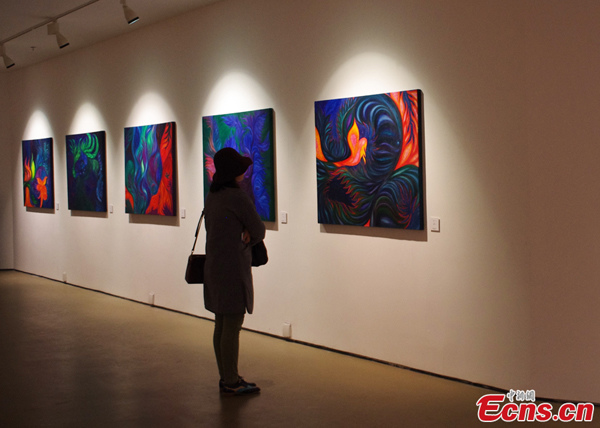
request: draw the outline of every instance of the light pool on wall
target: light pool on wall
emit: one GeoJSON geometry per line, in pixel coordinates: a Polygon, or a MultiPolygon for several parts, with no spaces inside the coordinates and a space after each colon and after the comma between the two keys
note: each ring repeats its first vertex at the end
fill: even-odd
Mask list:
{"type": "Polygon", "coordinates": [[[126,213],[171,216],[175,215],[176,184],[175,179],[175,153],[176,139],[174,122],[125,128],[125,181],[126,213]]]}
{"type": "Polygon", "coordinates": [[[318,222],[324,224],[331,224],[397,228],[422,230],[424,226],[422,172],[422,95],[420,90],[414,90],[315,102],[316,151],[318,198],[318,222]]]}

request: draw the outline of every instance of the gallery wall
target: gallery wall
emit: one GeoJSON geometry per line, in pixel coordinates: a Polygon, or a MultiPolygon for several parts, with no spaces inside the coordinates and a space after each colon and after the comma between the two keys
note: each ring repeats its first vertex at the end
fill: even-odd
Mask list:
{"type": "MultiPolygon", "coordinates": [[[[0,135],[0,148],[2,155],[0,158],[0,269],[10,269],[14,267],[13,252],[13,214],[12,199],[13,185],[14,158],[8,154],[5,148],[9,147],[9,142],[7,138],[7,129],[10,122],[9,113],[10,106],[6,103],[0,103],[0,135]]],[[[0,94],[7,95],[7,74],[0,74],[0,94]]]]}
{"type": "Polygon", "coordinates": [[[1,211],[3,232],[12,225],[14,256],[0,252],[2,265],[147,303],[153,298],[156,305],[210,318],[203,307],[202,288],[185,284],[183,275],[196,223],[202,209],[202,116],[266,108],[275,109],[277,212],[288,212],[288,223],[267,223],[268,265],[255,269],[256,313],[246,318],[245,327],[279,336],[283,323],[291,323],[294,339],[462,379],[508,389],[536,390],[537,396],[600,402],[600,387],[590,380],[600,376],[594,356],[600,351],[596,252],[598,227],[593,217],[598,207],[597,129],[593,112],[598,111],[597,52],[599,40],[594,19],[600,7],[584,0],[543,2],[514,0],[504,2],[464,0],[458,3],[439,0],[303,0],[225,0],[182,16],[30,67],[1,74],[9,120],[0,123],[2,156],[12,174],[10,188],[1,183],[2,209],[12,206],[12,216],[1,211]],[[317,224],[314,101],[411,89],[423,90],[426,231],[409,231],[317,224]],[[177,122],[178,206],[186,215],[169,218],[125,214],[123,128],[171,121],[177,122]],[[114,212],[97,215],[70,212],[67,208],[65,135],[106,130],[108,201],[114,212]],[[53,137],[57,210],[26,210],[22,201],[21,140],[53,137]],[[433,216],[441,218],[441,233],[429,231],[428,219],[433,216]]]}
{"type": "Polygon", "coordinates": [[[527,209],[529,214],[528,237],[532,250],[530,255],[531,309],[534,360],[533,375],[545,389],[560,384],[567,390],[579,390],[581,395],[598,400],[598,389],[590,385],[599,373],[594,361],[600,346],[600,332],[596,327],[600,321],[600,291],[598,287],[600,246],[598,240],[600,228],[595,216],[600,208],[600,170],[597,163],[600,153],[599,139],[600,131],[595,117],[600,108],[600,83],[595,76],[600,66],[600,58],[595,53],[600,45],[600,34],[593,30],[600,11],[597,3],[581,1],[570,4],[554,1],[543,8],[531,7],[531,24],[526,31],[524,47],[528,60],[524,71],[527,77],[522,92],[528,106],[523,118],[527,128],[523,140],[526,144],[528,164],[528,188],[527,209]]]}

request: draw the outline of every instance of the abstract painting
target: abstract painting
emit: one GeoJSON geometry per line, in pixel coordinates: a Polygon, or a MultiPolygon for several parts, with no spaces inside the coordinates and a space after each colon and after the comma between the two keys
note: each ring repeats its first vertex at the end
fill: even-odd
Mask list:
{"type": "Polygon", "coordinates": [[[53,141],[51,137],[46,139],[28,140],[22,142],[23,181],[24,197],[24,204],[26,207],[45,208],[54,208],[53,153],[53,141]]]}
{"type": "Polygon", "coordinates": [[[216,152],[223,148],[228,147],[236,149],[239,153],[252,159],[253,163],[246,172],[245,179],[239,184],[251,197],[262,220],[267,221],[275,221],[274,155],[273,132],[274,128],[273,115],[273,109],[258,110],[238,113],[203,117],[204,185],[204,195],[208,194],[215,170],[213,158],[216,152]]]}
{"type": "Polygon", "coordinates": [[[316,152],[318,199],[318,221],[322,224],[353,225],[368,227],[381,227],[424,230],[423,210],[422,143],[422,94],[420,90],[405,91],[315,102],[316,152]]]}
{"type": "Polygon", "coordinates": [[[176,139],[174,122],[159,124],[125,128],[125,173],[126,213],[171,216],[176,215],[175,204],[176,193],[175,168],[175,151],[176,139]]]}
{"type": "Polygon", "coordinates": [[[107,212],[106,179],[106,154],[105,131],[66,136],[67,172],[68,198],[68,209],[75,210],[101,212],[107,212]]]}

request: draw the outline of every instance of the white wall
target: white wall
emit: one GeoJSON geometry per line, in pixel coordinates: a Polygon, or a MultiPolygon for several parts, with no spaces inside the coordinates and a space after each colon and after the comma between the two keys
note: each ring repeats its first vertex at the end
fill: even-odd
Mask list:
{"type": "MultiPolygon", "coordinates": [[[[0,157],[0,269],[11,269],[14,267],[13,250],[13,201],[12,197],[13,189],[13,173],[15,166],[15,160],[11,152],[11,137],[9,133],[10,118],[9,114],[11,107],[10,102],[5,99],[0,105],[0,153],[3,153],[0,157]]],[[[0,74],[0,93],[4,97],[7,92],[7,74],[0,74]]]]}
{"type": "Polygon", "coordinates": [[[535,9],[535,16],[524,38],[526,52],[530,62],[526,68],[527,80],[524,86],[526,109],[525,115],[528,168],[529,212],[530,218],[528,238],[531,244],[531,294],[535,360],[534,375],[542,389],[560,388],[567,394],[598,399],[597,379],[600,374],[596,357],[600,348],[600,314],[599,308],[600,248],[600,225],[596,219],[600,206],[600,144],[600,131],[597,118],[600,107],[600,83],[596,77],[600,68],[600,58],[595,54],[600,46],[600,34],[594,30],[600,11],[598,3],[579,1],[568,4],[555,0],[548,3],[549,9],[535,9]]]}
{"type": "Polygon", "coordinates": [[[256,308],[246,327],[279,335],[283,322],[291,322],[296,339],[502,388],[533,389],[542,397],[600,401],[599,369],[594,357],[600,348],[598,338],[597,231],[594,215],[599,205],[595,113],[598,109],[598,33],[593,18],[600,6],[585,0],[549,1],[435,0],[305,0],[301,2],[270,0],[226,0],[186,15],[8,75],[12,150],[5,147],[13,165],[14,267],[59,280],[66,271],[68,282],[145,302],[155,292],[156,304],[205,317],[201,287],[184,284],[183,273],[196,222],[202,208],[201,116],[271,107],[275,109],[278,210],[289,211],[289,224],[269,223],[266,241],[270,254],[270,264],[255,270],[256,308]],[[419,88],[423,90],[425,111],[426,214],[442,218],[442,233],[320,226],[317,221],[314,133],[314,100],[419,88]],[[124,214],[123,127],[177,121],[179,207],[188,210],[186,219],[141,218],[124,214]],[[108,197],[116,212],[103,216],[78,216],[67,211],[64,140],[66,134],[100,130],[107,131],[108,197]],[[19,144],[22,139],[54,137],[56,197],[61,209],[50,214],[23,208],[19,144]]]}

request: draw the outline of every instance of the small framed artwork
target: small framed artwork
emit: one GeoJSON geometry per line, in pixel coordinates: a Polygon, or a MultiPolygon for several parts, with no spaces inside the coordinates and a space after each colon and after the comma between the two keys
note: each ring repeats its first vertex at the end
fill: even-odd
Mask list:
{"type": "Polygon", "coordinates": [[[106,139],[104,130],[98,132],[86,133],[66,136],[67,174],[68,196],[68,209],[73,210],[107,212],[106,171],[106,139]]]}
{"type": "Polygon", "coordinates": [[[422,91],[413,90],[315,102],[316,153],[318,200],[318,222],[324,224],[351,225],[367,227],[381,227],[424,230],[423,200],[422,111],[422,91]]]}
{"type": "Polygon", "coordinates": [[[175,155],[176,139],[175,122],[126,128],[124,132],[125,142],[125,183],[126,213],[171,216],[176,216],[175,200],[176,198],[175,155]]]}
{"type": "Polygon", "coordinates": [[[54,197],[53,144],[52,138],[29,140],[22,141],[23,183],[24,203],[25,207],[50,209],[54,208],[54,197]]]}
{"type": "Polygon", "coordinates": [[[215,170],[214,163],[214,154],[222,148],[228,147],[235,148],[241,155],[252,158],[253,163],[246,172],[246,176],[240,185],[254,201],[257,211],[263,221],[275,221],[275,192],[274,151],[274,109],[257,110],[237,113],[203,117],[204,188],[204,196],[208,194],[215,170]]]}

